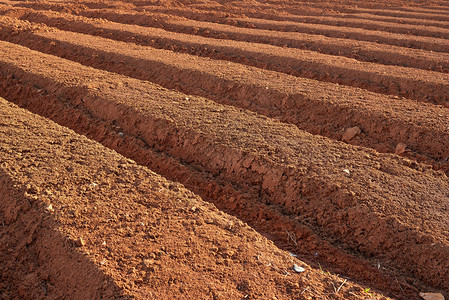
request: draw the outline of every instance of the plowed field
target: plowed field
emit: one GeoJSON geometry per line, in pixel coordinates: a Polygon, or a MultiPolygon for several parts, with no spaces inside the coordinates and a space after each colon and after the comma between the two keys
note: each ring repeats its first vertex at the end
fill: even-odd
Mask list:
{"type": "Polygon", "coordinates": [[[307,1],[266,0],[254,1],[4,1],[0,1],[0,209],[0,299],[87,298],[196,299],[421,299],[421,292],[449,294],[449,7],[445,1],[307,1]]]}

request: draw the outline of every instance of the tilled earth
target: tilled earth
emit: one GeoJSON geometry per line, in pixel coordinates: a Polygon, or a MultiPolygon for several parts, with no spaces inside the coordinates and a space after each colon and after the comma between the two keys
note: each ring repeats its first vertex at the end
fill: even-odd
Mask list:
{"type": "Polygon", "coordinates": [[[420,299],[419,292],[449,293],[449,6],[443,1],[276,1],[32,1],[0,1],[0,293],[0,299],[82,298],[205,299],[420,299]]]}

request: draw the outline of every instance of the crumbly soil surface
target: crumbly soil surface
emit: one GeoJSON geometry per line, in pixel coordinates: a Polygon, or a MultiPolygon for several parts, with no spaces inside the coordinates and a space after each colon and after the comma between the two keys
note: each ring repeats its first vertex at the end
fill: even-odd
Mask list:
{"type": "MultiPolygon", "coordinates": [[[[366,296],[364,288],[339,276],[314,269],[276,246],[240,220],[219,210],[179,184],[168,180],[103,146],[54,123],[0,99],[1,160],[1,251],[1,299],[54,299],[58,298],[157,299],[179,298],[192,299],[238,299],[242,298],[283,299],[326,297],[340,299],[357,299],[366,296]],[[297,273],[292,269],[295,264],[305,269],[304,273],[297,273]]],[[[375,299],[387,299],[376,293],[375,299]]]]}
{"type": "Polygon", "coordinates": [[[449,134],[449,19],[444,1],[412,3],[372,1],[361,2],[217,1],[0,1],[0,98],[0,145],[1,299],[66,297],[164,299],[178,298],[225,299],[361,299],[378,298],[419,299],[419,292],[439,292],[448,297],[449,285],[449,134]],[[295,273],[293,265],[305,267],[305,272],[295,273]]]}

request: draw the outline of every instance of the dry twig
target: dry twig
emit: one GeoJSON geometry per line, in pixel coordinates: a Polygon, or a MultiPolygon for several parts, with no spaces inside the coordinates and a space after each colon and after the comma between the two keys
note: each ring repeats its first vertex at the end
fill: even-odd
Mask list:
{"type": "Polygon", "coordinates": [[[288,236],[287,242],[290,238],[295,245],[296,247],[297,245],[296,237],[291,234],[293,233],[290,233],[287,229],[286,232],[288,236]]]}
{"type": "Polygon", "coordinates": [[[343,282],[338,288],[335,293],[336,294],[339,292],[342,287],[347,281],[347,280],[346,278],[343,282]]]}

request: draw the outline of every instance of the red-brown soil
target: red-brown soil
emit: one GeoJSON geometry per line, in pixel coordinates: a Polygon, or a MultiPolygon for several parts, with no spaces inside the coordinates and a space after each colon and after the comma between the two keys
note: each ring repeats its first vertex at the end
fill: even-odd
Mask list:
{"type": "MultiPolygon", "coordinates": [[[[2,150],[0,219],[3,225],[0,232],[1,266],[2,281],[0,287],[2,299],[74,298],[165,299],[169,298],[204,299],[254,298],[282,299],[326,297],[345,299],[366,297],[363,288],[338,276],[316,270],[281,250],[241,221],[220,211],[177,183],[169,182],[151,171],[84,137],[15,106],[0,98],[0,131],[2,135],[0,146],[2,150]],[[295,264],[307,270],[298,275],[291,269],[295,264]]],[[[385,298],[375,293],[375,298],[385,298]]]]}
{"type": "MultiPolygon", "coordinates": [[[[321,54],[307,50],[296,49],[285,47],[281,48],[276,46],[229,40],[219,40],[197,36],[193,37],[187,34],[175,33],[155,28],[150,30],[131,25],[105,24],[92,30],[90,25],[87,30],[95,34],[99,31],[107,35],[126,35],[120,39],[133,42],[137,39],[140,44],[195,54],[216,59],[224,59],[294,75],[365,88],[377,92],[388,93],[449,106],[449,88],[446,84],[449,80],[449,74],[420,70],[414,70],[414,76],[409,76],[409,68],[398,66],[390,66],[359,61],[344,57],[321,54]]],[[[45,45],[51,43],[50,39],[54,39],[61,36],[61,32],[39,32],[36,37],[28,36],[24,38],[6,33],[4,38],[10,41],[18,42],[33,48],[36,47],[36,39],[45,39],[45,45]]],[[[88,37],[82,39],[87,42],[88,37]]]]}
{"type": "MultiPolygon", "coordinates": [[[[423,49],[431,51],[447,52],[449,42],[445,39],[422,36],[418,36],[411,34],[397,34],[389,32],[359,28],[347,27],[344,20],[348,17],[343,18],[339,23],[342,26],[336,26],[321,24],[301,23],[307,20],[315,19],[319,19],[323,20],[335,17],[334,12],[328,17],[312,17],[306,18],[303,11],[301,15],[281,14],[275,14],[264,12],[249,12],[245,10],[245,16],[250,16],[242,19],[242,11],[233,9],[226,9],[222,12],[215,10],[200,9],[194,8],[189,10],[184,8],[149,7],[144,9],[145,13],[139,12],[128,12],[114,9],[91,11],[77,11],[77,14],[92,17],[96,15],[113,21],[117,21],[145,26],[155,23],[160,24],[160,15],[155,18],[152,12],[180,16],[195,20],[230,24],[234,26],[265,29],[276,31],[291,31],[340,38],[345,38],[360,41],[366,41],[410,48],[423,49]]],[[[57,11],[63,10],[56,7],[51,7],[57,11]]],[[[415,23],[416,24],[423,24],[423,22],[415,23]]]]}
{"type": "MultiPolygon", "coordinates": [[[[150,15],[143,15],[136,20],[133,14],[105,13],[101,10],[94,13],[110,19],[133,22],[137,24],[150,24],[167,30],[222,39],[230,39],[262,43],[286,47],[306,49],[328,54],[340,55],[360,60],[425,69],[447,72],[449,71],[449,55],[441,52],[434,53],[417,49],[406,49],[395,46],[381,45],[371,42],[354,41],[341,38],[330,38],[306,33],[274,32],[267,30],[241,28],[215,23],[190,20],[174,20],[167,15],[157,13],[150,15]]],[[[136,42],[136,36],[141,35],[141,41],[149,38],[150,29],[146,33],[139,27],[108,22],[98,23],[88,18],[76,17],[70,14],[41,11],[37,12],[30,9],[12,9],[4,7],[2,12],[6,15],[34,22],[42,23],[62,29],[98,35],[126,41],[136,42]],[[123,34],[127,30],[132,33],[133,40],[129,35],[123,34]]],[[[90,10],[90,15],[95,14],[90,10]]]]}
{"type": "Polygon", "coordinates": [[[440,13],[442,2],[427,2],[425,7],[393,7],[380,10],[381,2],[307,2],[268,1],[236,2],[201,2],[105,1],[49,2],[1,1],[0,12],[0,96],[42,117],[18,108],[4,100],[0,100],[1,197],[0,203],[2,278],[0,298],[104,297],[234,299],[246,298],[261,299],[361,299],[387,296],[402,299],[419,299],[419,292],[439,292],[449,296],[449,266],[449,146],[449,55],[445,14],[440,13]],[[305,267],[307,272],[296,274],[292,269],[294,263],[305,267]],[[76,131],[80,136],[41,117],[76,131]],[[169,182],[149,169],[177,183],[169,182]],[[301,262],[285,251],[297,254],[301,262]]]}

